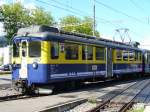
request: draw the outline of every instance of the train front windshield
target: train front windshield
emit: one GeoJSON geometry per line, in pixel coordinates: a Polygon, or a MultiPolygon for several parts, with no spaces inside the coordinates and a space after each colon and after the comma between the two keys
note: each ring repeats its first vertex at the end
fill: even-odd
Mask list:
{"type": "Polygon", "coordinates": [[[28,43],[23,42],[19,43],[14,43],[13,46],[13,57],[18,57],[21,55],[19,54],[23,54],[20,56],[26,57],[28,55],[28,56],[33,58],[36,57],[41,57],[41,42],[37,41],[32,41],[30,42],[26,42],[28,43]],[[27,52],[28,50],[28,53],[27,52]]]}

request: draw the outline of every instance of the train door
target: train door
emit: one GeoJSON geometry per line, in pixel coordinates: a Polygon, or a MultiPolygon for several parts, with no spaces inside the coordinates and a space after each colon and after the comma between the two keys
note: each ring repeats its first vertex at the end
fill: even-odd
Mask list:
{"type": "Polygon", "coordinates": [[[22,42],[21,40],[21,67],[19,73],[19,78],[26,79],[27,77],[27,62],[28,50],[28,46],[27,48],[28,44],[27,40],[23,40],[22,42]]]}
{"type": "Polygon", "coordinates": [[[146,74],[147,73],[149,73],[149,56],[150,56],[148,52],[147,51],[144,55],[144,57],[145,61],[144,59],[145,66],[144,66],[146,74]]]}
{"type": "Polygon", "coordinates": [[[106,48],[106,77],[109,78],[107,77],[112,77],[113,75],[113,71],[112,73],[113,69],[113,65],[112,54],[112,49],[110,48],[106,48]]]}

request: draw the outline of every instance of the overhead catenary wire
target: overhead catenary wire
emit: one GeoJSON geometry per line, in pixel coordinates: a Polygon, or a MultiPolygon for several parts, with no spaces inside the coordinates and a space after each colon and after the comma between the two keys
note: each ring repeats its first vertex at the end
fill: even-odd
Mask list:
{"type": "MultiPolygon", "coordinates": [[[[88,13],[81,10],[73,7],[69,7],[69,6],[61,2],[55,1],[57,0],[51,0],[56,2],[55,3],[59,4],[61,6],[53,5],[52,3],[43,1],[41,0],[34,0],[36,1],[44,4],[48,6],[51,6],[56,8],[61,9],[67,12],[69,12],[75,15],[81,15],[79,16],[84,17],[91,14],[88,14],[88,13]],[[66,6],[65,8],[63,7],[66,6]]],[[[96,17],[96,21],[100,22],[100,23],[112,25],[114,28],[115,26],[115,29],[120,27],[120,25],[117,25],[110,21],[103,18],[96,17]]],[[[70,24],[67,26],[75,26],[71,24],[70,24]]],[[[132,19],[134,19],[133,17],[132,19]]],[[[140,22],[142,22],[141,20],[140,22]]]]}
{"type": "Polygon", "coordinates": [[[40,2],[41,3],[49,5],[54,7],[57,8],[67,11],[72,13],[77,14],[81,16],[84,16],[80,13],[78,13],[67,8],[62,7],[55,5],[49,3],[41,0],[34,0],[40,2]]]}
{"type": "MultiPolygon", "coordinates": [[[[114,12],[124,15],[125,16],[138,22],[143,24],[143,21],[141,21],[140,19],[136,18],[136,17],[129,15],[124,12],[123,12],[117,9],[116,9],[106,4],[102,3],[102,2],[95,0],[96,3],[114,12]]],[[[145,23],[144,24],[145,24],[145,23]]]]}
{"type": "Polygon", "coordinates": [[[144,10],[144,8],[137,4],[134,0],[130,0],[131,3],[139,10],[143,13],[143,12],[147,14],[148,15],[150,15],[149,13],[144,10]]]}
{"type": "MultiPolygon", "coordinates": [[[[80,15],[81,17],[85,17],[85,16],[89,15],[89,14],[78,9],[71,7],[69,7],[63,3],[57,2],[59,1],[51,0],[56,2],[54,3],[58,3],[60,5],[62,5],[60,6],[54,5],[48,2],[47,2],[40,0],[34,0],[36,1],[44,4],[50,6],[60,9],[61,9],[65,11],[69,12],[73,14],[80,15]],[[64,6],[66,6],[68,8],[61,7],[64,6]]],[[[119,27],[119,26],[115,24],[110,21],[103,18],[96,17],[96,21],[100,21],[98,22],[105,24],[109,24],[113,26],[114,27],[119,27]]]]}
{"type": "Polygon", "coordinates": [[[147,18],[147,22],[149,25],[149,17],[150,13],[147,12],[144,8],[137,4],[134,0],[130,0],[131,3],[141,12],[146,14],[147,15],[146,20],[147,18]]]}

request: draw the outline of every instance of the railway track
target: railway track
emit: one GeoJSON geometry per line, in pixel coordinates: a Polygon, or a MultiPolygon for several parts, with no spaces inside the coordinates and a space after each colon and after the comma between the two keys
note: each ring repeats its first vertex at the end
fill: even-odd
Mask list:
{"type": "Polygon", "coordinates": [[[83,100],[68,102],[65,103],[60,105],[60,104],[49,107],[37,112],[50,112],[48,111],[57,112],[125,112],[130,108],[132,107],[135,102],[134,101],[137,96],[143,91],[143,89],[149,85],[150,85],[150,79],[148,80],[146,80],[138,81],[121,90],[111,96],[107,99],[106,98],[107,94],[105,97],[105,95],[99,98],[97,98],[98,100],[96,101],[98,101],[95,107],[91,109],[86,111],[87,105],[85,105],[83,104],[86,104],[88,102],[88,98],[83,100]],[[82,105],[84,105],[82,108],[81,104],[82,105]],[[79,110],[78,108],[79,106],[79,110]],[[83,109],[80,109],[81,108],[83,109]]]}
{"type": "Polygon", "coordinates": [[[38,97],[43,97],[47,95],[34,95],[36,94],[32,95],[28,95],[20,94],[14,94],[16,95],[12,95],[0,97],[0,102],[10,101],[24,99],[28,99],[38,97]]]}
{"type": "Polygon", "coordinates": [[[29,96],[25,96],[21,94],[16,94],[18,95],[12,95],[0,97],[0,102],[9,101],[16,100],[20,99],[29,98],[29,96]]]}
{"type": "MultiPolygon", "coordinates": [[[[130,84],[128,87],[121,89],[119,87],[120,91],[116,93],[115,94],[115,95],[110,97],[110,98],[106,100],[106,98],[107,96],[102,98],[102,99],[103,100],[98,103],[99,107],[102,107],[103,104],[103,107],[101,111],[105,110],[106,109],[111,109],[108,107],[115,107],[115,106],[121,110],[120,112],[122,112],[123,109],[128,108],[134,104],[134,101],[133,100],[129,100],[132,102],[127,101],[129,102],[124,102],[118,101],[118,102],[114,100],[117,96],[123,94],[121,93],[127,92],[128,94],[127,90],[129,90],[129,89],[134,87],[135,88],[139,88],[140,85],[141,87],[142,88],[146,87],[149,83],[145,83],[144,81],[138,80],[133,80],[135,81],[134,84],[130,84]]],[[[20,94],[16,94],[18,95],[13,95],[2,97],[0,97],[0,102],[10,101],[14,100],[25,99],[36,97],[40,97],[38,96],[27,96],[20,94]]],[[[87,101],[87,99],[85,100],[86,99],[79,101],[79,103],[75,101],[74,100],[72,105],[72,100],[71,103],[67,102],[69,103],[65,103],[61,105],[61,109],[65,109],[65,107],[66,105],[67,109],[63,111],[71,112],[67,110],[70,108],[71,109],[83,103],[86,103],[87,101]],[[75,106],[72,106],[73,104],[75,106]],[[68,105],[67,107],[66,104],[68,105]]],[[[103,83],[98,84],[100,85],[103,87],[108,86],[112,86],[114,82],[114,84],[120,83],[120,80],[119,82],[115,82],[112,81],[108,82],[108,85],[105,82],[104,84],[105,84],[107,85],[102,85],[103,83]]],[[[60,105],[56,105],[52,107],[54,108],[52,109],[58,108],[56,109],[60,109],[60,105]]],[[[86,89],[88,88],[88,90],[91,88],[93,88],[93,86],[90,87],[84,88],[84,87],[81,89],[86,89]]],[[[42,110],[42,112],[48,112],[47,109],[46,110],[42,110]]],[[[93,110],[91,111],[87,111],[90,112],[94,112],[93,110]]],[[[138,94],[141,91],[137,91],[138,94]]],[[[142,80],[146,80],[144,79],[146,78],[142,79],[142,80]]],[[[127,82],[129,81],[125,81],[123,82],[127,82]]],[[[126,97],[123,98],[126,99],[126,97]]],[[[97,108],[92,108],[95,109],[97,108]]],[[[60,111],[55,111],[58,112],[60,111]]],[[[80,111],[83,112],[85,111],[80,111]]],[[[150,82],[149,80],[148,82],[150,82]]],[[[142,91],[142,89],[140,90],[142,91]]],[[[119,110],[117,111],[119,112],[119,110]]]]}
{"type": "Polygon", "coordinates": [[[120,93],[114,96],[108,100],[99,102],[98,106],[97,106],[94,108],[86,112],[125,112],[130,108],[136,103],[135,100],[138,95],[142,92],[144,88],[148,86],[150,84],[150,80],[146,81],[148,82],[142,84],[143,80],[141,83],[136,83],[133,85],[131,85],[131,86],[120,93]],[[126,95],[122,95],[125,93],[126,93],[126,95]],[[134,91],[136,92],[132,91],[133,90],[135,90],[137,91],[134,91]],[[135,88],[135,89],[133,89],[132,88],[132,87],[135,88]],[[131,94],[131,90],[132,92],[132,96],[131,94]],[[139,92],[138,90],[139,88],[139,92]]]}
{"type": "MultiPolygon", "coordinates": [[[[81,111],[75,110],[77,109],[74,110],[75,107],[76,109],[76,106],[79,106],[83,104],[88,102],[88,98],[85,100],[86,99],[83,100],[84,102],[81,104],[82,99],[81,101],[76,101],[78,102],[73,101],[74,104],[71,103],[73,102],[67,102],[61,105],[60,104],[52,106],[48,108],[44,109],[40,111],[37,112],[50,112],[48,111],[57,112],[85,112],[85,110],[81,111]],[[60,110],[62,111],[59,111],[60,110]]],[[[126,88],[122,90],[121,89],[119,93],[118,94],[118,95],[122,93],[131,87],[137,84],[136,82],[133,84],[132,84],[126,88]]],[[[98,107],[95,108],[88,112],[93,112],[93,110],[97,108],[98,107]]],[[[103,103],[104,106],[104,102],[103,102],[98,102],[102,104],[103,103]]],[[[106,103],[109,101],[106,102],[105,100],[105,104],[106,103]]],[[[86,106],[84,109],[87,108],[86,106]]],[[[115,97],[114,95],[113,97],[115,97]]]]}
{"type": "MultiPolygon", "coordinates": [[[[46,96],[44,95],[25,95],[17,93],[13,93],[13,92],[9,94],[6,94],[6,96],[0,96],[0,102],[10,101],[15,100],[24,99],[36,97],[42,96],[46,96]]],[[[98,83],[98,85],[94,83],[94,84],[87,85],[83,86],[80,88],[78,88],[78,90],[83,89],[83,90],[85,89],[88,90],[86,89],[90,90],[89,89],[97,88],[97,86],[101,85],[101,89],[102,88],[106,86],[112,86],[114,84],[120,83],[120,81],[114,82],[116,81],[110,80],[112,81],[102,82],[98,83]]],[[[0,86],[0,90],[5,90],[5,92],[9,91],[9,92],[13,90],[8,90],[6,90],[10,88],[11,89],[10,86],[11,88],[11,84],[1,84],[0,86]]],[[[62,92],[59,91],[58,93],[54,93],[54,95],[61,93],[67,92],[69,91],[60,91],[62,92]]],[[[77,90],[74,90],[71,92],[75,91],[77,90]]]]}

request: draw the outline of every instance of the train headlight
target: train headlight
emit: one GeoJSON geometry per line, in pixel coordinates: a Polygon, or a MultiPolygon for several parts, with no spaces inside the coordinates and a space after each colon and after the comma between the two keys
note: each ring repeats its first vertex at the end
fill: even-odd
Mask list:
{"type": "Polygon", "coordinates": [[[32,65],[34,69],[37,69],[38,67],[38,65],[35,61],[32,65]]]}

